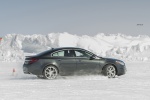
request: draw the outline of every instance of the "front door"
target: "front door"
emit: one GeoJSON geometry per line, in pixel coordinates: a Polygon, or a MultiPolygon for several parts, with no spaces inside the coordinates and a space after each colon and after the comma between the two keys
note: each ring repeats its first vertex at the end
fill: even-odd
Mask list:
{"type": "Polygon", "coordinates": [[[73,56],[72,54],[71,56],[71,50],[59,50],[61,51],[57,51],[51,55],[54,57],[57,57],[57,63],[59,63],[59,68],[61,76],[62,75],[66,75],[74,73],[76,70],[76,60],[73,56]]]}
{"type": "Polygon", "coordinates": [[[96,74],[100,72],[100,66],[99,59],[91,59],[89,58],[93,55],[88,52],[83,50],[74,50],[75,52],[75,54],[77,62],[77,69],[78,73],[83,74],[96,74]]]}

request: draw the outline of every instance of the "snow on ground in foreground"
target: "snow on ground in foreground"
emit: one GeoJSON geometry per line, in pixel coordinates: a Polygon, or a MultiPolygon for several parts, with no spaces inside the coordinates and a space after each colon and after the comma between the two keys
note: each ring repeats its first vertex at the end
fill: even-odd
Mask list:
{"type": "Polygon", "coordinates": [[[32,75],[27,75],[23,74],[22,69],[22,62],[17,63],[13,62],[10,63],[2,62],[0,64],[0,100],[99,100],[150,100],[150,78],[149,80],[150,74],[150,63],[138,62],[128,62],[126,63],[127,69],[128,70],[126,75],[120,76],[114,79],[108,79],[108,78],[101,75],[79,76],[75,76],[59,77],[58,79],[54,80],[49,80],[39,79],[32,75]],[[16,71],[16,72],[14,76],[13,77],[12,71],[14,67],[16,71]]]}

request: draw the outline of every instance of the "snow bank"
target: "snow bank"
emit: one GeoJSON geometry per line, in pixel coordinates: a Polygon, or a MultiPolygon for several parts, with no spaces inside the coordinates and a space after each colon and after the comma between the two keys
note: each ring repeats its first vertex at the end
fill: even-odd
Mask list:
{"type": "Polygon", "coordinates": [[[138,36],[136,37],[128,36],[121,34],[114,34],[106,35],[102,33],[100,33],[94,36],[83,35],[81,36],[73,35],[65,32],[63,33],[52,33],[45,35],[37,34],[31,35],[13,34],[9,34],[4,37],[3,38],[0,44],[0,61],[20,61],[24,60],[24,58],[25,54],[36,53],[47,50],[53,47],[78,47],[86,49],[95,53],[100,56],[117,58],[125,60],[132,60],[148,61],[150,58],[150,51],[149,53],[150,47],[150,37],[146,36],[138,36]]]}

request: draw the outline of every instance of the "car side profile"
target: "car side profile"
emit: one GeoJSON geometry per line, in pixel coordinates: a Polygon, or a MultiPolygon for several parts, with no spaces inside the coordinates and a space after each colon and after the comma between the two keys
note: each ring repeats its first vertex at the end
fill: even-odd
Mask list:
{"type": "Polygon", "coordinates": [[[40,78],[50,79],[54,79],[57,78],[58,75],[62,75],[87,74],[97,74],[101,73],[104,75],[109,77],[110,78],[114,78],[116,75],[121,76],[119,75],[124,75],[126,71],[126,67],[124,62],[120,60],[108,58],[104,58],[100,57],[89,51],[81,48],[69,47],[64,47],[60,48],[53,48],[49,50],[43,52],[39,54],[32,56],[27,56],[23,65],[23,72],[26,74],[33,74],[40,78]]]}

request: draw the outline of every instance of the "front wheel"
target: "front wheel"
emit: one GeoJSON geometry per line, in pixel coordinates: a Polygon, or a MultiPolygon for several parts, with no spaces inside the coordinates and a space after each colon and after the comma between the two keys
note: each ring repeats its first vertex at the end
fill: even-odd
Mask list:
{"type": "Polygon", "coordinates": [[[47,66],[44,70],[43,75],[45,79],[56,79],[56,78],[58,75],[58,69],[54,66],[47,66]]]}
{"type": "Polygon", "coordinates": [[[107,65],[103,70],[103,74],[106,76],[108,76],[108,78],[115,78],[116,74],[116,68],[112,65],[107,65]]]}

